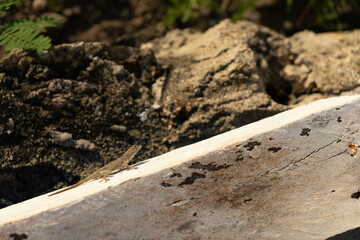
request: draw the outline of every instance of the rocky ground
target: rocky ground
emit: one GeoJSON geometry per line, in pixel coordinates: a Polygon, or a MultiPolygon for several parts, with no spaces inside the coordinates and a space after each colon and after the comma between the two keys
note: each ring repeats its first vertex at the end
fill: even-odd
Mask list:
{"type": "Polygon", "coordinates": [[[316,34],[310,31],[302,31],[289,38],[266,27],[245,21],[235,23],[225,20],[204,32],[192,29],[170,29],[162,21],[167,9],[165,1],[139,1],[121,1],[109,8],[113,1],[55,1],[59,4],[42,5],[42,1],[23,1],[29,7],[21,13],[12,13],[8,17],[17,18],[26,14],[33,16],[45,14],[59,17],[64,21],[59,28],[51,31],[55,44],[42,58],[18,49],[8,54],[3,51],[0,69],[0,207],[4,207],[76,182],[104,164],[116,159],[133,144],[140,144],[144,146],[133,162],[140,161],[244,125],[316,99],[359,92],[360,58],[360,31],[316,34]]]}

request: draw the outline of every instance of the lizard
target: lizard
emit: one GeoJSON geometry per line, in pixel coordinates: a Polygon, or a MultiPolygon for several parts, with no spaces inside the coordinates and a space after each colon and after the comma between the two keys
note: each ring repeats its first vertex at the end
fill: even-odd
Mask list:
{"type": "Polygon", "coordinates": [[[143,146],[139,145],[132,145],[121,157],[117,159],[102,167],[96,171],[85,178],[81,180],[75,184],[63,189],[49,195],[48,194],[49,197],[60,193],[77,187],[91,180],[96,180],[102,178],[101,182],[103,179],[106,183],[109,179],[107,178],[115,171],[120,171],[128,168],[135,169],[137,168],[130,165],[129,164],[130,162],[137,153],[141,148],[143,146]]]}

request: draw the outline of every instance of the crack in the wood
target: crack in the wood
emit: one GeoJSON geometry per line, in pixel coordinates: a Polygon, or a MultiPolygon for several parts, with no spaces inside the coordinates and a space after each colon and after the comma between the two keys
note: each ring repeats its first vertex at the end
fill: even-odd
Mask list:
{"type": "MultiPolygon", "coordinates": [[[[345,136],[344,134],[349,125],[350,125],[351,120],[350,118],[348,122],[345,126],[344,129],[339,137],[327,144],[317,149],[316,149],[305,156],[296,161],[292,161],[284,167],[278,170],[278,171],[282,171],[284,169],[288,167],[292,164],[294,164],[302,161],[314,154],[322,150],[336,142],[338,142],[342,139],[346,137],[348,137],[360,131],[358,130],[354,131],[349,134],[345,136]]],[[[326,160],[327,160],[346,152],[346,150],[343,151],[325,159],[326,160]]],[[[279,165],[278,163],[277,165],[270,170],[270,171],[279,165]]],[[[350,130],[349,128],[348,130],[350,130]]]]}
{"type": "Polygon", "coordinates": [[[324,160],[328,160],[335,157],[347,152],[347,150],[345,150],[341,152],[333,155],[334,156],[329,157],[326,159],[324,160]]]}
{"type": "Polygon", "coordinates": [[[340,137],[323,146],[319,148],[314,150],[305,156],[301,158],[298,160],[292,161],[288,163],[290,164],[288,164],[282,168],[277,171],[281,171],[293,164],[299,163],[300,162],[304,160],[314,154],[322,150],[331,145],[340,139],[342,137],[340,137]]]}
{"type": "MultiPolygon", "coordinates": [[[[327,144],[321,147],[314,150],[305,156],[301,158],[298,160],[293,160],[288,164],[284,167],[276,171],[281,171],[288,167],[292,164],[300,162],[304,160],[314,154],[337,142],[341,141],[342,138],[348,137],[360,131],[360,129],[356,130],[345,136],[344,134],[346,130],[351,130],[347,128],[350,124],[351,118],[345,126],[343,131],[339,137],[327,144]]],[[[276,168],[280,165],[284,163],[287,160],[285,160],[266,170],[258,173],[257,175],[245,182],[241,184],[242,186],[254,180],[258,177],[262,175],[266,174],[276,168]]],[[[326,160],[327,160],[347,152],[347,150],[345,150],[325,159],[326,160]]]]}

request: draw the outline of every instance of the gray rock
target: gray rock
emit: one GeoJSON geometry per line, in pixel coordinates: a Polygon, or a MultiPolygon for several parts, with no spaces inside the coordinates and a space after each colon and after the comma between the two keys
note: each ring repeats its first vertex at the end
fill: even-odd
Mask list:
{"type": "Polygon", "coordinates": [[[139,116],[141,122],[144,122],[148,120],[148,115],[146,111],[144,111],[140,113],[139,116]]]}
{"type": "Polygon", "coordinates": [[[80,140],[75,141],[75,148],[86,151],[94,151],[96,149],[95,144],[87,140],[83,139],[78,139],[80,140]]]}
{"type": "Polygon", "coordinates": [[[84,139],[74,140],[71,133],[56,131],[51,129],[47,129],[47,130],[50,134],[52,138],[51,140],[53,144],[56,144],[65,147],[74,148],[79,149],[85,151],[94,151],[96,148],[95,144],[90,142],[90,141],[84,139]]]}
{"type": "Polygon", "coordinates": [[[72,139],[72,134],[65,132],[56,131],[51,129],[47,129],[47,130],[50,134],[52,138],[51,140],[53,144],[56,144],[65,147],[73,147],[75,146],[75,142],[73,138],[72,139]]]}

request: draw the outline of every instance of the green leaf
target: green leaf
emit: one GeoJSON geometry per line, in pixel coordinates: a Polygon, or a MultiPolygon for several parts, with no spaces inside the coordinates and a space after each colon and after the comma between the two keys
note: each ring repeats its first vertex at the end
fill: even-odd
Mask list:
{"type": "Polygon", "coordinates": [[[60,23],[60,20],[57,20],[57,19],[46,16],[42,18],[37,18],[35,23],[40,26],[44,28],[49,27],[56,27],[56,25],[60,23]]]}
{"type": "Polygon", "coordinates": [[[10,22],[5,24],[5,28],[9,29],[10,28],[16,30],[27,30],[27,29],[38,32],[45,32],[45,30],[42,26],[35,23],[28,19],[20,19],[22,20],[14,21],[10,22]]]}
{"type": "Polygon", "coordinates": [[[12,5],[18,2],[18,0],[0,0],[0,13],[1,13],[9,9],[11,5],[12,5]]]}
{"type": "MultiPolygon", "coordinates": [[[[36,51],[40,55],[42,55],[44,50],[51,48],[51,38],[40,35],[40,33],[45,32],[47,27],[55,27],[60,21],[54,18],[48,17],[47,16],[42,18],[37,18],[35,22],[28,19],[23,19],[16,21],[9,22],[3,25],[0,25],[0,45],[6,45],[5,50],[9,51],[15,48],[19,48],[27,50],[32,50],[36,51]]],[[[19,1],[17,0],[0,0],[0,13],[7,10],[12,5],[19,1]]]]}
{"type": "Polygon", "coordinates": [[[0,45],[6,45],[5,50],[9,51],[15,48],[21,48],[27,50],[32,50],[36,51],[40,56],[44,50],[51,48],[51,38],[39,35],[41,32],[45,32],[45,27],[50,26],[50,27],[55,26],[58,20],[50,18],[44,17],[46,18],[38,18],[36,22],[33,22],[27,19],[23,19],[18,21],[11,22],[4,25],[0,26],[0,45]]]}

